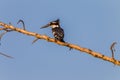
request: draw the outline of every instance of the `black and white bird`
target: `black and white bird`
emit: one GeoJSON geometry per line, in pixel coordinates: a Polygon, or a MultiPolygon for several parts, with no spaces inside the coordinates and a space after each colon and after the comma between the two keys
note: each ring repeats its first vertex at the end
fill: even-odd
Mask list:
{"type": "Polygon", "coordinates": [[[64,31],[60,26],[60,20],[58,18],[57,20],[50,22],[44,26],[42,28],[41,26],[41,30],[43,28],[51,27],[52,29],[52,34],[53,34],[55,39],[61,41],[62,42],[66,42],[63,40],[64,36],[64,31]]]}

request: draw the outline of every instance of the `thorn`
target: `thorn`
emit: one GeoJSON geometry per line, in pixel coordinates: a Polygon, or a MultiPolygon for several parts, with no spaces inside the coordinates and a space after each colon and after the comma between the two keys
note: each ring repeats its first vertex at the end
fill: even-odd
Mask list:
{"type": "MultiPolygon", "coordinates": [[[[3,36],[4,35],[8,32],[6,31],[0,34],[0,42],[3,36]]],[[[0,44],[1,46],[1,42],[0,44]]]]}
{"type": "Polygon", "coordinates": [[[6,31],[0,34],[0,41],[3,36],[4,35],[8,32],[6,31]]]}
{"type": "Polygon", "coordinates": [[[73,48],[72,48],[68,46],[70,45],[68,44],[70,43],[65,42],[67,47],[68,47],[70,48],[69,49],[70,52],[73,48]]]}
{"type": "Polygon", "coordinates": [[[33,40],[32,44],[36,42],[38,39],[37,37],[35,40],[33,40]]]}
{"type": "Polygon", "coordinates": [[[71,49],[73,48],[69,48],[69,51],[73,50],[71,49]]]}
{"type": "MultiPolygon", "coordinates": [[[[14,30],[9,30],[5,29],[5,32],[1,33],[0,36],[0,42],[2,38],[7,32],[10,32],[14,30]]],[[[1,46],[1,42],[0,44],[1,46]]]]}
{"type": "Polygon", "coordinates": [[[117,45],[117,42],[113,42],[110,47],[110,49],[112,53],[112,57],[114,60],[114,56],[115,48],[114,47],[116,43],[117,45]]]}
{"type": "Polygon", "coordinates": [[[17,23],[18,24],[21,22],[23,25],[23,29],[26,30],[25,27],[24,21],[20,19],[17,23]]]}
{"type": "Polygon", "coordinates": [[[11,21],[10,23],[9,21],[9,25],[12,25],[11,21]]]}
{"type": "Polygon", "coordinates": [[[9,58],[13,58],[13,57],[5,54],[1,52],[0,51],[0,55],[2,55],[9,58]]]}

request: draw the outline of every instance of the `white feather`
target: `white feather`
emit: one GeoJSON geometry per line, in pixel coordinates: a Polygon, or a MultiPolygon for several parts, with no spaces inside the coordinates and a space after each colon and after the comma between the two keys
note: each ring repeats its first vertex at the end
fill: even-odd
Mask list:
{"type": "Polygon", "coordinates": [[[52,28],[60,27],[58,25],[51,25],[52,28]]]}

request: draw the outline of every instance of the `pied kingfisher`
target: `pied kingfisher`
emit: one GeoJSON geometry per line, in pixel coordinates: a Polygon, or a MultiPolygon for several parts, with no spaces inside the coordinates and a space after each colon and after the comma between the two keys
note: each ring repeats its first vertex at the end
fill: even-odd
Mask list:
{"type": "Polygon", "coordinates": [[[41,26],[41,30],[43,28],[51,27],[52,29],[52,34],[53,34],[55,39],[61,41],[62,42],[66,42],[63,40],[64,36],[64,31],[60,26],[60,20],[58,18],[57,20],[49,22],[49,23],[42,27],[41,26]]]}

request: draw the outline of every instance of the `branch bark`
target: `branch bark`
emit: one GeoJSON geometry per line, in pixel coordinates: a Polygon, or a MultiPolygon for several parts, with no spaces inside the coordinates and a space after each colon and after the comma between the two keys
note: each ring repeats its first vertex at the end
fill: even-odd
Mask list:
{"type": "Polygon", "coordinates": [[[32,32],[19,28],[15,27],[12,25],[7,24],[2,22],[0,22],[0,26],[2,26],[2,27],[0,30],[4,30],[5,29],[1,29],[3,28],[18,32],[26,35],[35,37],[37,39],[41,39],[45,40],[49,42],[52,42],[59,45],[64,46],[77,50],[88,54],[94,57],[107,61],[119,66],[120,66],[120,61],[108,56],[106,56],[98,52],[96,52],[88,48],[86,48],[73,44],[65,42],[61,42],[57,40],[56,40],[53,38],[47,37],[49,36],[39,34],[34,32],[32,32]]]}

